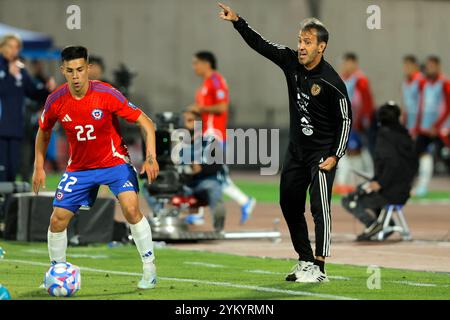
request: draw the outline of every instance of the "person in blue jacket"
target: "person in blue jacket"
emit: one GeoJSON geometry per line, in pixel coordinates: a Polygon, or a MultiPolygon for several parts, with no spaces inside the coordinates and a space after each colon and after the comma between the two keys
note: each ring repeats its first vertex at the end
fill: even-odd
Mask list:
{"type": "Polygon", "coordinates": [[[19,53],[22,47],[22,43],[21,39],[18,35],[10,34],[4,36],[0,41],[0,181],[15,181],[16,176],[20,162],[21,141],[24,134],[24,106],[26,97],[44,101],[49,92],[55,89],[56,84],[53,78],[48,81],[45,87],[39,87],[31,78],[26,70],[24,65],[19,59],[19,53]]]}

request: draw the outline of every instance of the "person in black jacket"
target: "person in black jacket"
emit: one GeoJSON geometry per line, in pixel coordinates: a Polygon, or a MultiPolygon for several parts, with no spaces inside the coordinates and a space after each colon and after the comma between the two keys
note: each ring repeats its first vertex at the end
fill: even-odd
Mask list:
{"type": "MultiPolygon", "coordinates": [[[[389,204],[404,205],[410,196],[413,181],[418,169],[418,160],[414,143],[407,130],[400,122],[401,110],[394,102],[388,102],[379,108],[377,115],[379,125],[379,129],[377,135],[374,156],[374,176],[372,180],[358,187],[358,191],[350,194],[342,199],[342,203],[344,207],[367,227],[371,226],[375,222],[383,207],[389,204]]],[[[371,232],[364,231],[356,240],[369,240],[375,230],[380,229],[370,227],[371,232]]]]}
{"type": "Polygon", "coordinates": [[[25,98],[27,97],[41,101],[44,101],[49,92],[56,88],[56,84],[53,78],[48,81],[45,87],[39,87],[32,79],[26,70],[24,65],[19,59],[19,53],[22,46],[21,39],[16,35],[10,34],[4,36],[0,41],[0,151],[0,181],[15,181],[16,176],[20,162],[20,155],[21,143],[24,133],[24,110],[25,98]]]}
{"type": "Polygon", "coordinates": [[[324,282],[329,281],[325,273],[325,257],[330,256],[331,234],[331,216],[330,207],[332,187],[335,175],[337,162],[345,154],[351,123],[351,107],[345,85],[335,70],[323,57],[329,37],[328,31],[320,21],[314,18],[306,19],[301,25],[299,36],[298,51],[268,41],[250,27],[244,19],[236,14],[230,7],[219,4],[222,9],[219,15],[223,20],[231,21],[246,43],[253,49],[279,66],[284,72],[288,86],[290,123],[290,140],[281,175],[280,188],[280,205],[289,229],[294,247],[299,257],[299,261],[287,276],[285,280],[301,282],[324,282]],[[309,239],[305,214],[306,193],[309,188],[311,211],[314,219],[316,247],[314,254],[309,239]]]}

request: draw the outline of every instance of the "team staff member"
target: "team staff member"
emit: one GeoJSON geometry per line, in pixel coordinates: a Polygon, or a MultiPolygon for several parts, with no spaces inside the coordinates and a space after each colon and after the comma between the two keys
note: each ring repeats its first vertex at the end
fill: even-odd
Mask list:
{"type": "Polygon", "coordinates": [[[423,80],[423,76],[420,71],[419,63],[417,62],[417,58],[413,55],[408,55],[403,58],[404,80],[402,84],[403,108],[403,114],[405,126],[413,137],[417,136],[418,129],[417,127],[418,123],[418,119],[420,96],[420,84],[423,80]]]}
{"type": "Polygon", "coordinates": [[[450,110],[450,81],[442,74],[440,60],[438,56],[429,56],[425,63],[425,76],[419,84],[420,96],[417,131],[416,147],[419,155],[419,173],[416,187],[414,192],[416,196],[425,196],[428,192],[428,186],[432,177],[434,168],[433,151],[433,147],[439,139],[439,134],[445,122],[450,110]]]}
{"type": "Polygon", "coordinates": [[[329,281],[325,273],[325,257],[330,256],[331,224],[330,206],[332,186],[338,159],[344,155],[351,125],[351,109],[345,85],[337,73],[322,57],[328,41],[328,32],[322,23],[315,18],[304,20],[299,33],[299,42],[297,51],[267,41],[258,33],[248,26],[247,22],[229,7],[219,3],[222,10],[219,15],[223,20],[232,21],[234,26],[250,47],[275,63],[282,69],[286,77],[289,95],[290,125],[290,143],[282,171],[280,189],[280,202],[284,217],[288,225],[294,247],[299,256],[299,261],[285,280],[301,282],[318,282],[329,281]],[[316,244],[315,259],[308,236],[308,230],[304,213],[308,187],[311,200],[311,210],[314,218],[316,244]]]}
{"type": "Polygon", "coordinates": [[[0,181],[15,181],[20,159],[21,142],[24,135],[24,106],[26,97],[38,100],[43,102],[49,92],[55,89],[56,83],[52,77],[47,81],[46,86],[39,87],[32,79],[25,68],[24,64],[19,59],[19,53],[22,47],[22,40],[18,35],[12,34],[7,34],[0,41],[0,151],[0,181]]]}

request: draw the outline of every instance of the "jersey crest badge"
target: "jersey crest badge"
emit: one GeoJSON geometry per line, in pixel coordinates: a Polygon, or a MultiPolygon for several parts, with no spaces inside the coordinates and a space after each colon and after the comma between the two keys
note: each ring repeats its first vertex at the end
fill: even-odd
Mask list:
{"type": "Polygon", "coordinates": [[[224,90],[218,90],[217,93],[217,98],[219,99],[223,99],[225,98],[225,94],[224,90]]]}
{"type": "Polygon", "coordinates": [[[311,93],[313,96],[317,96],[321,91],[321,87],[317,84],[313,84],[311,88],[311,93]]]}
{"type": "Polygon", "coordinates": [[[94,109],[91,114],[94,119],[96,120],[100,120],[103,116],[103,111],[99,109],[94,109]]]}
{"type": "Polygon", "coordinates": [[[313,134],[313,130],[311,128],[305,127],[302,129],[303,134],[307,136],[311,136],[313,134]]]}

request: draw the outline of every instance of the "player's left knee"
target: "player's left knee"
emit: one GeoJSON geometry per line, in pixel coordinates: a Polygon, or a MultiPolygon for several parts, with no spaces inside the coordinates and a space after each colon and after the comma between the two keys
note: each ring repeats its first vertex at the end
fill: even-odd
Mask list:
{"type": "Polygon", "coordinates": [[[129,223],[134,224],[138,223],[142,218],[142,214],[139,209],[138,206],[134,205],[128,205],[124,207],[124,213],[129,223]]]}

